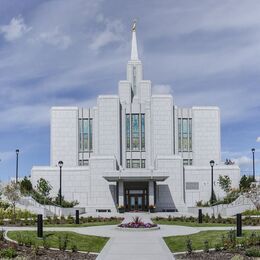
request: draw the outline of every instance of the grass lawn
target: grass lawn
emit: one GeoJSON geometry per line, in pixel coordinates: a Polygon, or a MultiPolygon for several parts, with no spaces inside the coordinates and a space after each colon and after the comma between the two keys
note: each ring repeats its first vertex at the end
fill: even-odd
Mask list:
{"type": "MultiPolygon", "coordinates": [[[[105,245],[109,239],[110,238],[103,237],[93,236],[78,234],[74,232],[69,232],[65,231],[59,232],[53,232],[49,231],[51,232],[44,232],[44,235],[47,239],[49,246],[55,248],[59,248],[59,236],[63,237],[63,239],[67,233],[69,241],[68,244],[68,248],[66,249],[71,249],[71,245],[75,244],[77,245],[77,249],[81,251],[92,252],[100,252],[105,245]]],[[[19,235],[19,233],[21,234],[23,238],[30,238],[33,243],[37,243],[41,247],[43,242],[42,239],[37,239],[37,235],[36,231],[9,231],[8,233],[8,237],[12,239],[17,241],[17,239],[19,235]]]]}
{"type": "MultiPolygon", "coordinates": [[[[229,231],[203,231],[198,233],[189,235],[179,236],[175,236],[165,237],[164,239],[167,245],[172,252],[181,252],[186,251],[186,241],[189,237],[192,241],[192,244],[193,250],[198,250],[203,249],[204,245],[204,241],[206,240],[209,242],[209,246],[210,248],[214,248],[215,244],[221,242],[221,238],[222,234],[226,235],[229,231]]],[[[244,230],[243,232],[243,236],[248,236],[254,231],[252,230],[244,230]]],[[[260,230],[257,230],[256,233],[260,235],[260,230]]],[[[242,238],[237,238],[240,239],[242,238]]]]}
{"type": "Polygon", "coordinates": [[[75,223],[71,224],[44,224],[45,227],[84,227],[95,226],[112,225],[116,225],[121,223],[123,221],[121,220],[112,220],[114,221],[109,221],[95,222],[91,222],[79,224],[73,224],[75,223]]]}
{"type": "Polygon", "coordinates": [[[153,221],[153,222],[157,224],[166,225],[178,225],[182,226],[197,227],[217,227],[221,226],[228,227],[232,227],[236,225],[231,224],[213,223],[204,223],[200,224],[196,222],[192,222],[176,221],[169,221],[166,219],[158,220],[157,222],[154,218],[153,221]]]}

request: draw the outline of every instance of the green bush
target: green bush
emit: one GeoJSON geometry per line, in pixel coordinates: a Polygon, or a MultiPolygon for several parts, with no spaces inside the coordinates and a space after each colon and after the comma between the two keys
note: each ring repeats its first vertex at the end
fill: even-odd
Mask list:
{"type": "Polygon", "coordinates": [[[58,243],[59,241],[59,249],[63,251],[65,251],[67,249],[68,243],[68,234],[67,234],[63,236],[59,236],[58,243]]]}
{"type": "Polygon", "coordinates": [[[15,249],[13,248],[7,248],[5,249],[1,249],[0,252],[0,256],[3,258],[15,258],[17,255],[17,253],[15,249]]]}
{"type": "Polygon", "coordinates": [[[43,248],[45,249],[49,249],[50,248],[50,244],[46,236],[43,236],[43,248]]]}
{"type": "Polygon", "coordinates": [[[209,251],[209,244],[208,240],[205,240],[204,243],[203,251],[206,253],[210,252],[209,251]]]}
{"type": "Polygon", "coordinates": [[[4,235],[5,231],[3,229],[1,230],[0,231],[0,241],[4,241],[5,240],[4,235]]]}
{"type": "Polygon", "coordinates": [[[245,252],[246,256],[253,257],[260,257],[260,248],[258,247],[252,247],[248,249],[247,248],[245,252]]]}
{"type": "Polygon", "coordinates": [[[8,203],[0,200],[0,208],[4,210],[6,210],[6,209],[11,207],[12,206],[8,203]]]}
{"type": "Polygon", "coordinates": [[[242,213],[244,215],[248,216],[255,215],[259,215],[260,217],[260,210],[254,209],[256,210],[247,210],[242,213]]]}
{"type": "Polygon", "coordinates": [[[186,250],[188,254],[191,254],[193,250],[192,245],[192,241],[189,237],[186,241],[186,250]]]}
{"type": "Polygon", "coordinates": [[[214,247],[215,249],[215,251],[221,251],[221,244],[220,243],[216,243],[214,247]]]}

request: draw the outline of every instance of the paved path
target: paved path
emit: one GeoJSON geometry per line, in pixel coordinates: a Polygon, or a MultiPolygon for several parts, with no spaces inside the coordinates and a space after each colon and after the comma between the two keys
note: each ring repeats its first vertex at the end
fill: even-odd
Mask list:
{"type": "MultiPolygon", "coordinates": [[[[183,226],[167,225],[161,225],[159,230],[147,231],[125,231],[116,229],[116,225],[108,225],[106,226],[78,227],[54,227],[44,228],[45,231],[71,231],[82,234],[109,237],[111,238],[98,256],[97,260],[147,260],[145,259],[154,260],[163,260],[174,259],[173,255],[168,248],[162,238],[166,236],[186,235],[208,230],[229,230],[233,228],[229,227],[195,227],[197,228],[183,226]]],[[[133,216],[140,216],[144,222],[152,222],[148,214],[137,214],[133,213],[126,216],[124,222],[131,221],[133,216]]],[[[0,227],[6,230],[37,230],[33,227],[0,227]]],[[[254,230],[260,230],[260,226],[253,226],[249,227],[243,227],[243,229],[254,230]]]]}

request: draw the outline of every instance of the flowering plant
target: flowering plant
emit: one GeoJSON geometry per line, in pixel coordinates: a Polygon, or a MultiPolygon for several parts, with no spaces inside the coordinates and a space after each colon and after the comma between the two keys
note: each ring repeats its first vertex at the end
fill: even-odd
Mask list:
{"type": "Polygon", "coordinates": [[[138,217],[134,217],[132,222],[127,223],[123,223],[119,225],[118,226],[118,227],[125,228],[148,228],[157,227],[157,224],[151,223],[146,223],[142,222],[141,218],[137,216],[138,217]]]}

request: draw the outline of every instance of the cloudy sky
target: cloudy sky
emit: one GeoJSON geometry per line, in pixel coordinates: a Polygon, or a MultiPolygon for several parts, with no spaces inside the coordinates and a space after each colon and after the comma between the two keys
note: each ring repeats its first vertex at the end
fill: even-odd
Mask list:
{"type": "Polygon", "coordinates": [[[126,64],[130,56],[131,25],[134,18],[138,20],[137,37],[140,58],[143,62],[145,79],[151,79],[155,93],[173,93],[176,106],[215,105],[221,107],[222,127],[222,158],[231,158],[239,163],[243,172],[251,172],[251,148],[256,147],[257,170],[260,175],[260,6],[260,0],[224,0],[179,1],[167,0],[156,1],[152,0],[127,1],[117,0],[0,0],[0,169],[0,179],[5,180],[15,175],[15,149],[20,148],[20,175],[29,175],[32,165],[49,165],[49,111],[51,106],[72,105],[88,107],[93,106],[97,95],[117,93],[118,80],[125,79],[126,64]]]}

